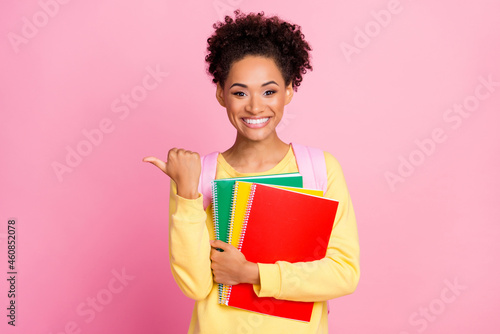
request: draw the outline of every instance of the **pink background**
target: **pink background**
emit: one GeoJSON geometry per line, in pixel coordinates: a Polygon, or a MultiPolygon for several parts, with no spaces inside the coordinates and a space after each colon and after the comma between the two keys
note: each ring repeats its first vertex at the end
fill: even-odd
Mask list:
{"type": "Polygon", "coordinates": [[[220,15],[238,7],[245,12],[262,10],[299,24],[312,46],[313,71],[308,73],[286,112],[280,131],[282,139],[320,147],[336,156],[342,165],[354,203],[360,236],[362,277],[355,294],[331,301],[331,333],[492,333],[499,329],[500,289],[498,283],[500,171],[500,47],[499,2],[491,0],[465,1],[367,1],[311,1],[307,2],[230,0],[204,1],[113,0],[93,1],[24,1],[4,0],[0,6],[0,105],[1,115],[0,260],[1,278],[7,275],[7,219],[17,218],[17,327],[7,326],[7,279],[0,279],[1,333],[186,333],[194,302],[182,295],[171,274],[168,259],[168,178],[153,166],[140,161],[149,154],[164,158],[171,147],[185,147],[203,154],[230,147],[235,133],[214,96],[215,87],[205,73],[205,43],[220,15]],[[69,149],[84,152],[58,177],[53,165],[65,166],[69,149]],[[464,104],[470,110],[462,116],[452,109],[464,104]],[[134,105],[129,108],[120,98],[132,94],[134,105]],[[147,77],[148,69],[161,72],[156,81],[147,77]],[[123,283],[113,278],[123,271],[128,278],[123,283]],[[84,132],[94,133],[92,144],[84,132]],[[96,312],[91,307],[92,300],[97,300],[96,312]],[[107,133],[97,134],[100,125],[107,133]]]}

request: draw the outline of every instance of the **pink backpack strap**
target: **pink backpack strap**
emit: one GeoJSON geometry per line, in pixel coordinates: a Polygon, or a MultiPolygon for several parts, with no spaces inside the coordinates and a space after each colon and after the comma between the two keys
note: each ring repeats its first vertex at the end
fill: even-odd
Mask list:
{"type": "Polygon", "coordinates": [[[326,164],[324,154],[321,149],[306,146],[294,143],[291,144],[295,155],[300,174],[303,176],[304,188],[310,188],[322,190],[326,193],[327,187],[327,175],[326,164]]]}
{"type": "Polygon", "coordinates": [[[217,159],[219,152],[213,152],[209,154],[201,157],[201,171],[198,190],[203,195],[203,199],[204,209],[206,210],[212,199],[212,182],[215,178],[216,174],[217,159]]]}
{"type": "MultiPolygon", "coordinates": [[[[326,163],[323,151],[319,149],[298,144],[292,143],[292,147],[297,163],[298,168],[300,173],[303,177],[303,184],[304,188],[310,188],[322,190],[325,194],[327,190],[327,176],[326,163]]],[[[329,301],[327,301],[327,312],[330,313],[330,308],[329,301]]]]}

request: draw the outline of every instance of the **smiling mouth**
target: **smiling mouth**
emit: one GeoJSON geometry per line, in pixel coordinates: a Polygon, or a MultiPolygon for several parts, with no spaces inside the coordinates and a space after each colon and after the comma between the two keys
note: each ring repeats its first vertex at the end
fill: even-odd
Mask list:
{"type": "Polygon", "coordinates": [[[256,119],[248,118],[243,118],[243,121],[248,124],[262,124],[267,122],[270,118],[271,117],[266,117],[268,118],[260,118],[256,119]]]}

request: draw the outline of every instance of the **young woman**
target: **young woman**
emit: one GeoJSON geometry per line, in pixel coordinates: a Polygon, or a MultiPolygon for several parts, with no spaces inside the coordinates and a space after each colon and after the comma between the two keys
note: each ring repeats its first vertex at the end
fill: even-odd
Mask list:
{"type": "MultiPolygon", "coordinates": [[[[175,280],[185,295],[196,300],[188,333],[328,333],[327,300],[353,293],[359,280],[359,248],[356,222],[351,201],[340,165],[330,153],[324,151],[328,184],[325,196],[340,201],[325,258],[309,263],[292,263],[280,261],[273,264],[253,263],[246,260],[244,255],[234,247],[215,238],[210,206],[204,211],[203,196],[198,191],[201,168],[200,157],[197,153],[182,149],[173,148],[168,153],[167,163],[152,156],[142,160],[154,164],[171,178],[169,242],[171,267],[175,280]],[[218,304],[218,283],[230,284],[251,283],[258,297],[273,297],[278,299],[315,302],[310,322],[303,322],[251,312],[218,304]]],[[[208,40],[208,71],[217,85],[216,97],[221,106],[226,108],[229,120],[236,130],[236,139],[230,148],[217,156],[216,179],[296,172],[298,168],[292,147],[277,136],[276,128],[283,116],[284,108],[291,100],[307,69],[312,70],[309,60],[310,48],[298,26],[283,21],[277,17],[265,17],[263,13],[245,15],[235,10],[235,20],[227,15],[224,22],[214,23],[215,32],[208,40]]]]}

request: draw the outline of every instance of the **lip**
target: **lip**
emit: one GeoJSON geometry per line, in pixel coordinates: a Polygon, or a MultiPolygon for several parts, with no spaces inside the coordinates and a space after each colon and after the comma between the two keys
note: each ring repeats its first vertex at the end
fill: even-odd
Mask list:
{"type": "Polygon", "coordinates": [[[270,117],[246,117],[242,118],[242,121],[247,127],[255,129],[256,128],[260,128],[264,127],[270,122],[272,117],[268,116],[270,117]],[[267,122],[255,124],[250,124],[244,121],[244,119],[251,119],[258,120],[256,119],[260,119],[264,118],[268,118],[267,122]]]}

